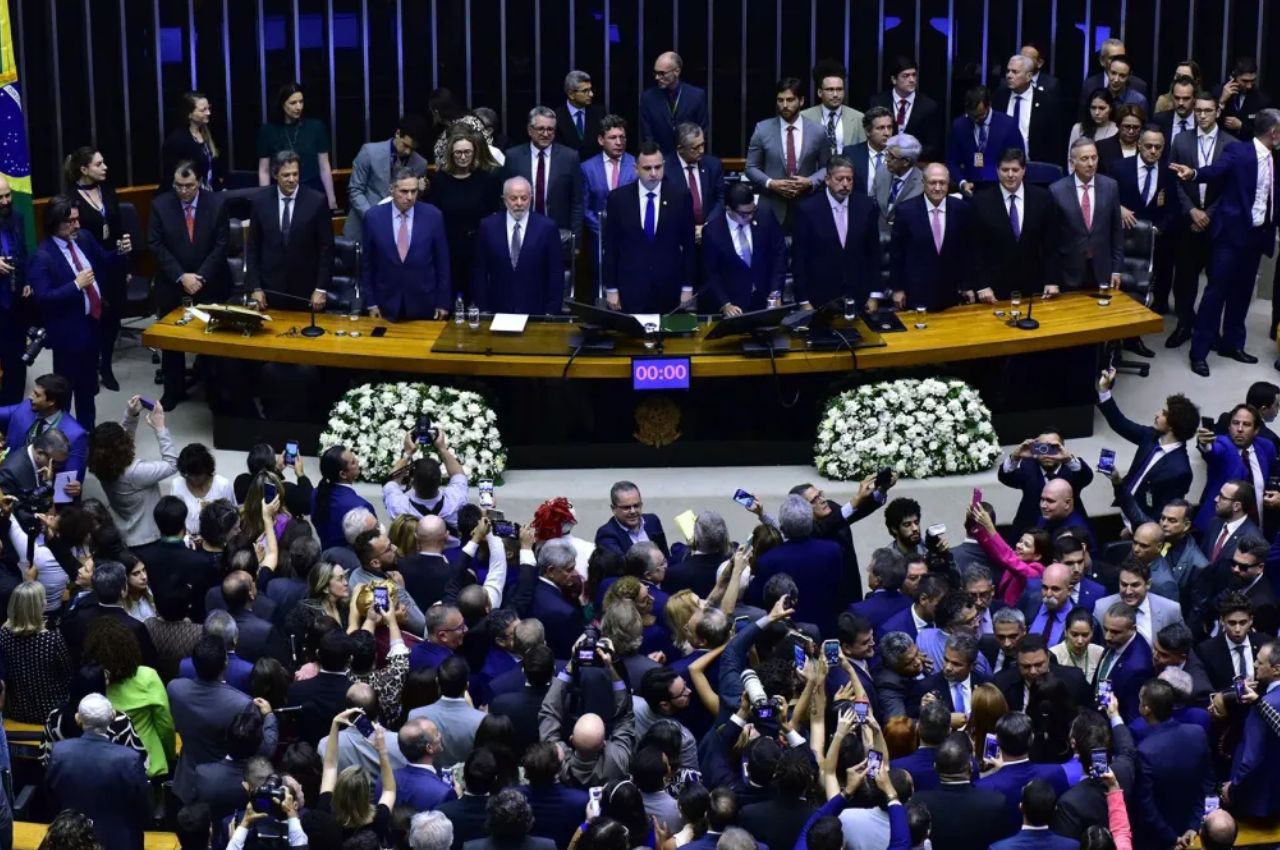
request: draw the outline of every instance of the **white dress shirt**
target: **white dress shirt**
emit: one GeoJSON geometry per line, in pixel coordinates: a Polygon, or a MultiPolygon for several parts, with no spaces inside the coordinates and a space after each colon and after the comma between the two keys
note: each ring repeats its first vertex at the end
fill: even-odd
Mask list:
{"type": "Polygon", "coordinates": [[[1242,454],[1247,454],[1249,479],[1255,490],[1255,494],[1258,516],[1262,516],[1264,510],[1263,499],[1265,487],[1256,450],[1252,444],[1246,448],[1241,450],[1242,454]]]}
{"type": "Polygon", "coordinates": [[[1255,227],[1264,225],[1266,219],[1268,206],[1273,195],[1273,188],[1274,172],[1272,151],[1255,138],[1253,142],[1254,151],[1257,161],[1257,176],[1254,199],[1252,209],[1252,223],[1255,227]]]}
{"type": "Polygon", "coordinates": [[[1010,197],[1017,198],[1014,205],[1017,211],[1019,226],[1019,232],[1025,228],[1025,220],[1026,216],[1025,203],[1025,185],[1021,183],[1014,192],[1010,192],[1002,186],[1000,190],[1002,194],[1003,203],[1006,214],[1010,214],[1010,197]]]}
{"type": "MultiPolygon", "coordinates": [[[[552,159],[550,144],[545,150],[541,150],[530,141],[530,150],[531,156],[529,180],[532,189],[536,191],[536,180],[538,169],[538,159],[539,153],[544,153],[544,185],[543,190],[545,198],[550,183],[552,159]]],[[[531,209],[533,204],[531,201],[531,209]]]]}
{"type": "Polygon", "coordinates": [[[848,204],[847,200],[838,202],[828,189],[827,195],[833,218],[833,223],[839,233],[839,224],[842,214],[844,219],[846,232],[846,243],[848,236],[848,204]]]}
{"type": "MultiPolygon", "coordinates": [[[[1199,129],[1196,136],[1197,150],[1197,168],[1202,168],[1213,163],[1219,136],[1219,127],[1215,124],[1214,128],[1207,133],[1199,129]]],[[[1205,202],[1207,184],[1202,183],[1197,186],[1201,204],[1205,202]]]]}
{"type": "Polygon", "coordinates": [[[687,187],[689,184],[690,173],[689,168],[693,168],[692,176],[697,185],[704,210],[704,212],[707,206],[707,198],[700,171],[697,163],[691,163],[686,161],[677,153],[677,161],[681,170],[680,175],[682,183],[687,187]]]}
{"type": "Polygon", "coordinates": [[[876,151],[868,142],[867,153],[868,157],[867,178],[865,193],[869,196],[873,195],[874,191],[874,181],[878,170],[884,167],[886,150],[876,151]],[[880,157],[879,163],[877,165],[877,157],[880,157]]]}
{"type": "MultiPolygon", "coordinates": [[[[507,246],[509,250],[511,243],[515,225],[518,223],[508,210],[505,217],[506,235],[507,246]]],[[[521,239],[522,249],[524,243],[527,239],[527,229],[529,217],[527,213],[525,217],[518,222],[521,228],[521,239]]]]}
{"type": "Polygon", "coordinates": [[[752,235],[752,229],[750,225],[744,225],[726,216],[726,221],[730,229],[730,234],[733,240],[735,250],[741,258],[742,252],[742,244],[745,240],[750,255],[754,255],[754,249],[752,235]]]}
{"type": "Polygon", "coordinates": [[[278,220],[282,227],[285,207],[285,199],[289,198],[291,202],[290,211],[290,222],[292,228],[292,221],[296,218],[297,210],[298,191],[295,189],[294,195],[286,196],[283,192],[278,190],[277,194],[278,198],[278,220]]]}
{"type": "Polygon", "coordinates": [[[1024,146],[1029,145],[1030,120],[1034,102],[1033,86],[1028,86],[1028,88],[1020,94],[1010,90],[1010,97],[1006,112],[1009,117],[1014,117],[1016,104],[1021,100],[1021,105],[1018,115],[1018,126],[1024,142],[1024,146]]]}
{"type": "Polygon", "coordinates": [[[1149,205],[1159,192],[1159,170],[1161,166],[1159,162],[1154,165],[1149,165],[1144,161],[1137,162],[1137,172],[1138,188],[1141,192],[1146,183],[1147,173],[1151,171],[1151,185],[1148,193],[1143,196],[1144,206],[1149,205]]]}
{"type": "Polygon", "coordinates": [[[909,123],[914,107],[914,102],[916,98],[916,92],[912,92],[904,98],[896,89],[893,89],[891,111],[896,123],[902,100],[906,100],[906,109],[902,124],[898,125],[899,132],[903,132],[909,123]]]}
{"type": "Polygon", "coordinates": [[[1236,648],[1238,646],[1244,646],[1244,663],[1246,671],[1246,679],[1254,679],[1254,650],[1248,637],[1240,644],[1233,643],[1230,638],[1224,635],[1224,639],[1228,650],[1229,659],[1233,670],[1238,670],[1238,663],[1239,657],[1236,648]]]}
{"type": "Polygon", "coordinates": [[[1132,481],[1129,488],[1130,493],[1136,493],[1142,482],[1156,464],[1170,453],[1185,445],[1181,440],[1158,444],[1156,450],[1148,463],[1132,481]]]}
{"type": "MultiPolygon", "coordinates": [[[[78,261],[74,262],[70,249],[70,243],[66,240],[54,236],[54,242],[61,252],[69,267],[76,273],[76,266],[78,262],[80,269],[92,268],[88,258],[82,248],[76,248],[76,255],[78,261]]],[[[91,309],[89,298],[86,287],[82,292],[84,307],[84,315],[90,315],[91,309]]],[[[101,292],[96,280],[89,285],[101,296],[101,292]]]]}

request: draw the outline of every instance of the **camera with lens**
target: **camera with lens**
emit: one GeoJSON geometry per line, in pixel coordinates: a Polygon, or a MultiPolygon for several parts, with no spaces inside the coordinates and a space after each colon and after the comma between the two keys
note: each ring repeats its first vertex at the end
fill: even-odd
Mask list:
{"type": "Polygon", "coordinates": [[[601,635],[599,629],[591,625],[587,625],[583,631],[583,637],[576,649],[576,663],[582,667],[601,667],[605,664],[599,650],[601,635]]]}
{"type": "Polygon", "coordinates": [[[12,515],[23,531],[29,535],[34,535],[42,531],[42,523],[37,515],[50,512],[53,507],[54,489],[52,483],[42,483],[33,488],[5,493],[13,499],[11,506],[12,515]]]}
{"type": "Polygon", "coordinates": [[[756,671],[752,669],[745,669],[740,676],[750,707],[749,714],[750,722],[760,731],[764,734],[774,734],[778,731],[780,718],[778,708],[765,691],[756,671]]]}
{"type": "Polygon", "coordinates": [[[420,445],[430,445],[434,443],[438,436],[438,428],[435,427],[429,414],[423,413],[418,416],[414,429],[411,433],[415,441],[420,445]]]}
{"type": "Polygon", "coordinates": [[[287,837],[286,817],[283,806],[289,791],[278,774],[271,774],[254,792],[250,801],[254,811],[266,815],[254,824],[258,838],[265,840],[283,839],[287,837]]]}
{"type": "Polygon", "coordinates": [[[46,341],[47,333],[46,329],[42,327],[33,327],[28,329],[26,337],[27,343],[24,352],[21,357],[22,363],[28,366],[32,365],[42,352],[46,341]]]}

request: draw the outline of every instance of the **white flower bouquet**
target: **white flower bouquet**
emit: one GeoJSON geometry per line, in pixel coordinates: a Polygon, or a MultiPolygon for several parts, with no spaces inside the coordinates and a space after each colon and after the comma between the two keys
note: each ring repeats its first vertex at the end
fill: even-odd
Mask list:
{"type": "Polygon", "coordinates": [[[906,379],[867,384],[837,395],[829,401],[819,424],[815,445],[815,465],[824,477],[835,480],[858,480],[886,467],[895,470],[900,477],[921,478],[942,475],[954,475],[989,470],[1002,454],[991,420],[991,414],[976,390],[961,380],[929,379],[906,379]]]}
{"type": "Polygon", "coordinates": [[[434,425],[445,432],[449,445],[473,483],[482,478],[500,479],[508,458],[497,426],[495,413],[478,393],[415,382],[363,384],[351,389],[334,406],[320,439],[322,449],[338,444],[345,445],[361,459],[363,480],[380,482],[388,475],[402,455],[404,433],[414,428],[420,415],[427,414],[434,425]]]}

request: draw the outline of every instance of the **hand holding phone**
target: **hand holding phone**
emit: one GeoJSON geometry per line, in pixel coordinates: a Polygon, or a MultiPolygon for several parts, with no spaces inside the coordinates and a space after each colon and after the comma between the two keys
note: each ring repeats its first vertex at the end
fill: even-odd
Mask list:
{"type": "Polygon", "coordinates": [[[283,460],[286,466],[290,466],[295,463],[299,454],[299,443],[295,440],[291,440],[286,443],[285,447],[283,460]]]}
{"type": "Polygon", "coordinates": [[[841,652],[839,640],[830,639],[832,640],[825,640],[822,645],[822,650],[825,662],[828,666],[833,668],[839,666],[841,661],[841,652]]]}
{"type": "Polygon", "coordinates": [[[878,775],[882,765],[882,756],[878,750],[870,750],[866,753],[867,763],[867,776],[874,780],[878,775]]]}
{"type": "Polygon", "coordinates": [[[740,488],[736,490],[733,500],[743,507],[749,509],[756,500],[752,494],[740,488]]]}
{"type": "Polygon", "coordinates": [[[987,733],[984,739],[983,760],[988,762],[995,761],[998,756],[998,740],[996,735],[991,733],[987,733]]]}
{"type": "Polygon", "coordinates": [[[145,410],[151,411],[155,409],[155,402],[151,400],[144,397],[139,397],[139,403],[145,410]]]}
{"type": "Polygon", "coordinates": [[[1099,460],[1097,466],[1097,472],[1102,475],[1109,476],[1115,472],[1115,462],[1116,454],[1114,450],[1103,448],[1101,450],[1099,460]]]}

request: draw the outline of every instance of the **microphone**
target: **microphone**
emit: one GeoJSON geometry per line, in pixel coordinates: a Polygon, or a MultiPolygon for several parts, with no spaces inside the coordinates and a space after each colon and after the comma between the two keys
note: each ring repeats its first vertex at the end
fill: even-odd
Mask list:
{"type": "Polygon", "coordinates": [[[1032,318],[1032,312],[1034,304],[1034,295],[1030,295],[1027,300],[1028,307],[1026,316],[1017,320],[1015,326],[1020,329],[1027,330],[1033,330],[1038,329],[1040,325],[1038,321],[1032,318]]]}
{"type": "MultiPolygon", "coordinates": [[[[700,296],[710,288],[710,283],[707,282],[692,292],[688,303],[692,305],[693,311],[696,315],[697,309],[697,301],[700,296]]],[[[688,310],[682,303],[671,311],[662,314],[662,319],[688,310]]]]}
{"type": "Polygon", "coordinates": [[[275,290],[263,289],[264,293],[306,304],[310,311],[310,325],[300,331],[301,335],[307,337],[318,337],[324,335],[325,330],[315,324],[315,310],[314,305],[311,299],[298,296],[292,293],[275,290]]]}

